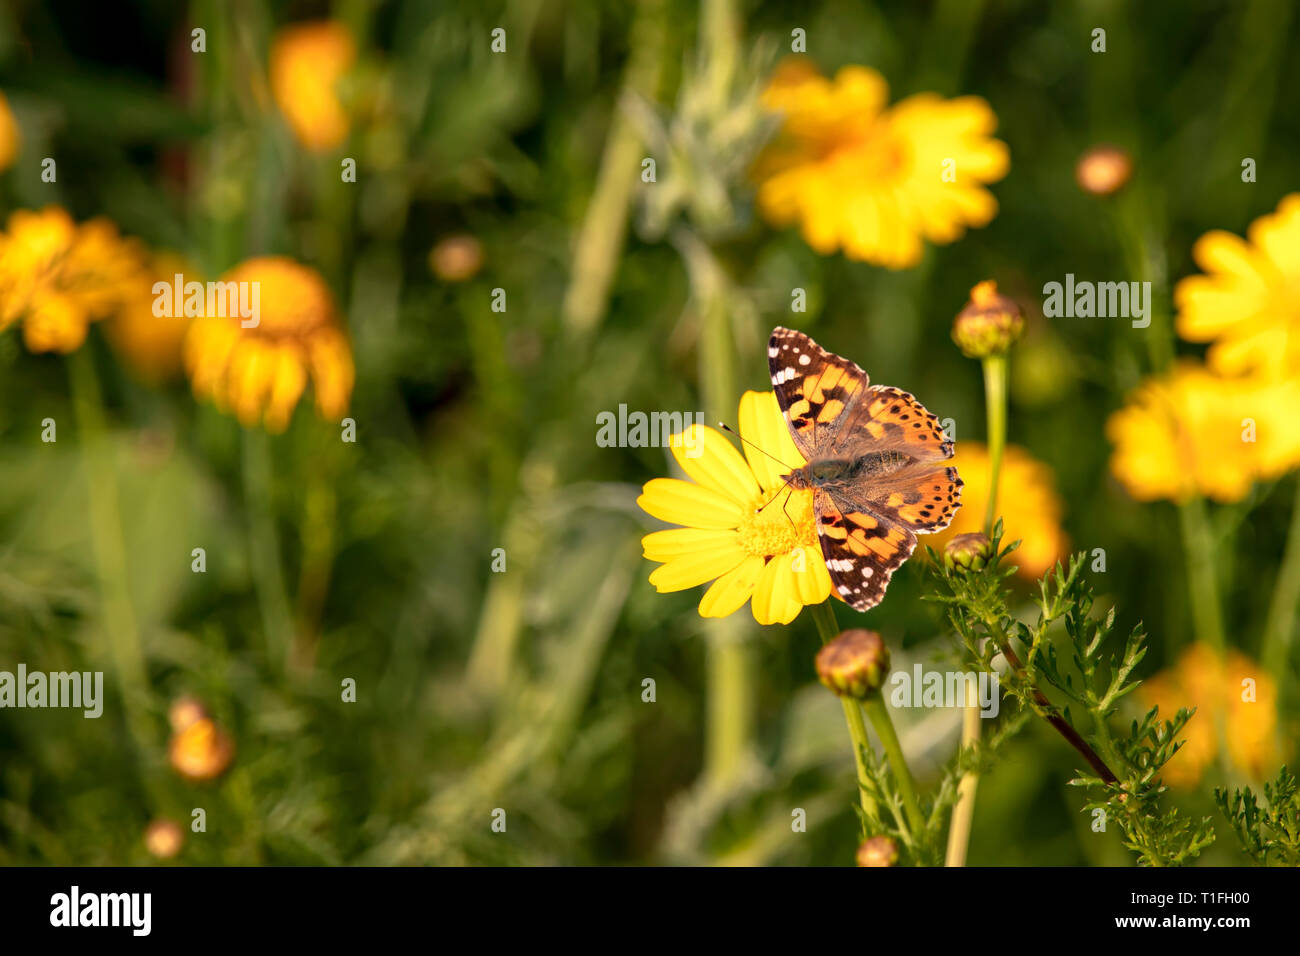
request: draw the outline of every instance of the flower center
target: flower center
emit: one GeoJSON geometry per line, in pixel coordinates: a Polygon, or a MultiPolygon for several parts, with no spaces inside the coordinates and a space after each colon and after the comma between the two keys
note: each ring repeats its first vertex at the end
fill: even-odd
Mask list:
{"type": "Polygon", "coordinates": [[[741,547],[749,554],[764,557],[787,554],[800,547],[817,547],[812,504],[813,494],[811,490],[792,491],[788,489],[772,497],[770,492],[760,493],[746,510],[738,529],[741,547]]]}

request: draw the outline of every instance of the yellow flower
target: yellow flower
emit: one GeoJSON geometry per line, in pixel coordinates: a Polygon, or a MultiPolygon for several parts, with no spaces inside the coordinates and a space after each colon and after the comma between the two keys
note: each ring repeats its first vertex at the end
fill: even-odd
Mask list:
{"type": "Polygon", "coordinates": [[[192,781],[204,781],[214,779],[225,771],[234,757],[234,742],[212,719],[206,717],[196,721],[173,735],[169,745],[169,761],[174,770],[182,776],[192,781]]]}
{"type": "Polygon", "coordinates": [[[832,82],[804,61],[791,60],[779,67],[762,97],[764,106],[785,116],[781,134],[762,156],[757,167],[759,209],[775,225],[800,224],[807,244],[824,255],[841,248],[847,257],[897,269],[916,265],[922,254],[922,239],[945,245],[961,237],[968,226],[984,226],[997,214],[997,201],[983,185],[1001,179],[1010,167],[1007,146],[991,137],[997,119],[986,101],[973,96],[946,100],[933,93],[916,94],[887,109],[888,85],[878,72],[861,66],[844,66],[832,82]]]}
{"type": "Polygon", "coordinates": [[[1105,430],[1115,447],[1109,468],[1135,499],[1185,501],[1197,493],[1225,503],[1242,500],[1255,482],[1275,478],[1300,464],[1300,427],[1293,410],[1300,406],[1300,381],[1269,382],[1258,378],[1223,379],[1194,362],[1184,360],[1163,376],[1146,380],[1129,398],[1127,405],[1111,416],[1105,430]]]}
{"type": "Polygon", "coordinates": [[[154,281],[166,282],[170,287],[176,274],[191,276],[195,274],[182,258],[172,253],[156,253],[151,262],[149,283],[141,285],[139,294],[126,304],[117,315],[104,322],[103,330],[109,343],[135,375],[147,384],[160,384],[175,378],[181,373],[183,345],[192,320],[187,316],[156,316],[154,310],[155,296],[152,290],[154,281]]]}
{"type": "Polygon", "coordinates": [[[1277,730],[1277,690],[1275,682],[1252,659],[1232,648],[1224,661],[1205,644],[1194,644],[1186,649],[1175,664],[1141,684],[1137,692],[1145,708],[1159,706],[1162,719],[1170,719],[1180,707],[1197,708],[1183,731],[1186,743],[1166,766],[1162,775],[1164,782],[1175,787],[1194,787],[1219,752],[1217,724],[1222,721],[1229,763],[1258,781],[1271,772],[1281,759],[1277,730]]]}
{"type": "Polygon", "coordinates": [[[1221,374],[1261,373],[1273,378],[1300,373],[1300,193],[1294,193],[1282,199],[1275,213],[1257,218],[1248,229],[1248,242],[1226,231],[1215,230],[1202,236],[1193,248],[1193,259],[1208,274],[1186,277],[1175,287],[1176,324],[1179,335],[1192,342],[1213,342],[1206,356],[1210,367],[1221,374]]]}
{"type": "Polygon", "coordinates": [[[144,838],[147,851],[154,857],[160,859],[169,859],[175,857],[183,847],[184,839],[182,828],[174,821],[169,819],[154,819],[146,829],[144,838]]]}
{"type": "Polygon", "coordinates": [[[647,534],[642,541],[645,558],[662,564],[649,577],[660,593],[682,590],[713,581],[698,604],[703,617],[727,617],[748,602],[759,624],[788,623],[806,606],[823,602],[833,592],[816,533],[811,490],[781,491],[783,474],[806,463],[792,441],[773,392],[743,394],[739,411],[739,428],[743,437],[790,467],[786,469],[746,443],[743,457],[719,431],[696,424],[673,439],[672,452],[690,481],[660,477],[647,482],[637,504],[652,516],[684,527],[647,534]]]}
{"type": "MultiPolygon", "coordinates": [[[[1018,566],[1020,575],[1030,579],[1039,578],[1067,555],[1070,543],[1061,525],[1063,505],[1057,493],[1051,468],[1018,446],[1008,445],[1004,450],[1001,466],[998,495],[998,514],[1003,520],[1003,543],[1021,540],[1020,547],[1006,560],[1018,566]]],[[[958,535],[982,532],[989,493],[989,458],[986,445],[963,440],[957,444],[956,454],[948,464],[956,467],[963,478],[962,500],[963,506],[947,529],[936,536],[931,546],[941,553],[946,544],[958,535]]]]}
{"type": "Polygon", "coordinates": [[[269,432],[283,432],[310,378],[318,412],[325,420],[338,421],[346,412],[354,382],[355,371],[350,347],[337,319],[330,291],[318,273],[285,257],[261,257],[241,263],[222,278],[224,282],[256,284],[261,309],[256,326],[244,328],[238,315],[202,316],[194,320],[184,343],[184,361],[196,396],[210,398],[221,411],[232,411],[246,427],[262,421],[269,432]]]}
{"type": "Polygon", "coordinates": [[[21,149],[21,137],[18,125],[4,94],[0,92],[0,172],[10,167],[21,149]]]}
{"type": "Polygon", "coordinates": [[[21,319],[25,343],[31,352],[72,352],[84,342],[90,322],[110,316],[149,288],[142,247],[136,241],[123,239],[108,220],[92,220],[80,226],[60,207],[50,206],[38,212],[19,210],[10,215],[6,232],[0,235],[0,332],[21,319]]]}
{"type": "Polygon", "coordinates": [[[317,21],[285,27],[274,37],[269,56],[269,72],[272,95],[299,142],[309,150],[324,151],[339,146],[347,137],[349,125],[348,116],[337,94],[337,84],[356,59],[356,47],[352,35],[343,24],[335,21],[317,21]]]}

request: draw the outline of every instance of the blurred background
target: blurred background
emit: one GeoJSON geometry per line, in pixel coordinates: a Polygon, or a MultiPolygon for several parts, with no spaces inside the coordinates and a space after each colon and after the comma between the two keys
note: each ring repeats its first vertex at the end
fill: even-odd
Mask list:
{"type": "MultiPolygon", "coordinates": [[[[1023,308],[1028,329],[1011,357],[1009,441],[1021,451],[1002,479],[1008,538],[1023,537],[1037,556],[1011,583],[1030,614],[1035,577],[1070,550],[1105,551],[1092,583],[1125,632],[1141,620],[1152,637],[1142,676],[1162,675],[1160,706],[1218,708],[1254,749],[1216,755],[1213,735],[1191,752],[1170,802],[1195,816],[1214,815],[1211,788],[1270,779],[1295,748],[1294,604],[1277,592],[1298,479],[1282,468],[1230,500],[1142,500],[1112,473],[1107,421],[1173,353],[1199,361],[1205,346],[1173,338],[1174,283],[1200,270],[1191,248],[1210,229],[1242,235],[1300,182],[1300,27],[1285,0],[1186,3],[862,2],[368,0],[97,3],[5,0],[0,10],[0,209],[7,223],[0,253],[0,670],[103,670],[105,714],[95,721],[74,710],[0,710],[0,864],[850,864],[858,841],[852,757],[839,704],[814,678],[818,634],[806,613],[787,626],[758,626],[747,607],[719,622],[698,615],[700,588],[656,594],[639,537],[662,526],[635,507],[641,484],[676,467],[664,448],[598,448],[595,417],[604,410],[701,410],[734,423],[741,390],[769,388],[764,344],[773,325],[793,325],[954,421],[959,452],[985,439],[981,370],[949,338],[972,285],[990,277],[1023,308]],[[1011,159],[991,221],[897,269],[810,247],[799,230],[767,221],[755,203],[760,155],[780,129],[761,92],[793,50],[828,78],[848,64],[879,70],[891,104],[920,92],[987,100],[1011,159]],[[211,318],[157,317],[148,289],[157,276],[215,279],[236,269],[263,282],[261,352],[238,353],[211,318]],[[1221,637],[1261,679],[1259,705],[1241,716],[1196,682],[1188,651],[1216,638],[1190,581],[1209,573],[1221,598],[1221,637]],[[1119,319],[1043,318],[1042,285],[1065,277],[1153,283],[1152,328],[1119,319]],[[1082,188],[1075,164],[1100,143],[1120,146],[1132,171],[1120,190],[1082,188]],[[806,290],[806,313],[791,314],[793,289],[806,290]],[[807,833],[791,830],[792,809],[807,811],[807,833]],[[42,241],[68,251],[54,266],[42,241]]],[[[1094,834],[1071,779],[1079,759],[1046,725],[1030,724],[979,785],[971,864],[1131,864],[1117,832],[1094,834]]],[[[860,620],[887,637],[897,668],[958,659],[919,556],[896,574],[885,603],[860,620]]],[[[960,715],[940,709],[895,713],[912,769],[927,788],[956,748],[960,715]]],[[[1225,822],[1202,863],[1242,863],[1225,822]]]]}

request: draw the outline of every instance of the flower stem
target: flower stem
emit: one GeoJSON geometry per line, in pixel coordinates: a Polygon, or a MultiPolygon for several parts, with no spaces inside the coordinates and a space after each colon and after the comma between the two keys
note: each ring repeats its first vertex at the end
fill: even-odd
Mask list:
{"type": "Polygon", "coordinates": [[[1218,583],[1213,562],[1214,546],[1203,499],[1195,497],[1179,507],[1189,592],[1194,618],[1193,627],[1197,639],[1211,646],[1217,654],[1222,655],[1226,647],[1218,583]]]}
{"type": "MultiPolygon", "coordinates": [[[[945,867],[961,867],[965,865],[973,821],[975,801],[979,780],[979,773],[973,770],[963,774],[958,786],[958,798],[953,810],[949,831],[945,859],[945,867]]],[[[965,749],[974,748],[979,742],[981,731],[981,717],[979,707],[973,699],[974,691],[968,685],[967,700],[963,708],[961,747],[965,749]]]]}
{"type": "Polygon", "coordinates": [[[988,497],[985,516],[985,533],[991,535],[998,513],[997,508],[1001,463],[1005,445],[1007,425],[1007,357],[1005,353],[986,357],[982,361],[985,389],[989,464],[990,472],[988,497]]]}
{"type": "MultiPolygon", "coordinates": [[[[898,786],[913,837],[918,838],[926,825],[916,794],[916,788],[891,719],[882,697],[877,693],[867,698],[861,705],[880,739],[898,786]]],[[[841,698],[857,756],[859,775],[864,780],[868,779],[864,759],[863,748],[869,745],[857,702],[848,698],[841,698]]],[[[813,607],[813,614],[824,645],[835,638],[840,632],[829,599],[813,607]]],[[[874,803],[863,792],[863,809],[874,816],[874,803]]]]}
{"type": "MultiPolygon", "coordinates": [[[[991,536],[998,514],[997,506],[1001,466],[1007,431],[1007,385],[1008,361],[1006,353],[984,357],[982,364],[985,389],[987,437],[990,474],[984,525],[985,533],[991,536]]],[[[958,787],[958,798],[953,810],[944,864],[953,867],[964,866],[973,822],[974,807],[979,779],[979,773],[973,770],[963,774],[958,787]]],[[[978,744],[981,731],[981,718],[977,703],[968,699],[963,708],[961,747],[972,748],[978,744]]]]}
{"type": "MultiPolygon", "coordinates": [[[[861,710],[856,701],[847,697],[840,697],[853,746],[855,762],[858,771],[860,800],[864,812],[872,817],[878,816],[878,808],[874,799],[869,792],[870,780],[865,759],[866,748],[871,746],[861,710]]],[[[812,607],[812,615],[817,626],[823,645],[835,639],[840,632],[829,599],[812,607]]]]}
{"type": "Polygon", "coordinates": [[[153,735],[146,715],[148,700],[147,670],[127,577],[127,558],[122,527],[116,471],[106,429],[101,387],[89,343],[71,354],[68,361],[72,399],[80,436],[89,500],[90,529],[102,606],[103,624],[107,634],[114,673],[122,696],[128,730],[140,757],[153,746],[153,735]]]}
{"type": "Polygon", "coordinates": [[[925,819],[921,812],[914,781],[907,765],[899,739],[882,696],[878,692],[862,702],[863,709],[880,739],[894,774],[914,839],[919,839],[925,828],[925,819]]]}
{"type": "MultiPolygon", "coordinates": [[[[1261,647],[1261,662],[1277,683],[1279,697],[1284,697],[1291,678],[1287,672],[1297,619],[1297,608],[1300,603],[1300,480],[1298,480],[1284,555],[1274,588],[1261,647]]],[[[1282,707],[1282,699],[1277,706],[1282,707]]]]}
{"type": "Polygon", "coordinates": [[[262,620],[268,658],[281,666],[287,661],[293,641],[293,624],[285,587],[272,501],[272,470],[268,437],[259,427],[242,429],[242,467],[249,526],[250,565],[262,620]]]}

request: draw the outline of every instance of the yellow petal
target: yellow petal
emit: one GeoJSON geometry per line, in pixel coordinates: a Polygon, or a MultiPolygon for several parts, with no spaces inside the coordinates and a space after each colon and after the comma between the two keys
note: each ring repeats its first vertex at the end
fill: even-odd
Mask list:
{"type": "Polygon", "coordinates": [[[678,557],[696,552],[716,549],[722,546],[736,542],[738,536],[734,530],[711,530],[695,528],[677,528],[649,533],[642,538],[644,557],[655,562],[666,562],[678,557]]]}
{"type": "Polygon", "coordinates": [[[719,431],[709,427],[693,424],[682,433],[673,437],[670,444],[673,455],[686,474],[698,484],[718,492],[743,505],[751,503],[760,491],[758,483],[745,460],[719,431]]]}
{"type": "Polygon", "coordinates": [[[752,555],[747,557],[731,571],[718,578],[701,599],[698,611],[702,617],[726,617],[742,607],[752,594],[764,567],[764,562],[761,557],[752,555]]]}
{"type": "Polygon", "coordinates": [[[783,476],[807,463],[794,444],[774,393],[746,391],[741,399],[739,412],[740,432],[746,440],[744,451],[753,472],[765,490],[775,490],[781,486],[783,476]]]}
{"type": "Polygon", "coordinates": [[[763,569],[751,599],[751,608],[756,621],[761,624],[789,623],[798,615],[803,606],[798,599],[790,559],[770,560],[763,569]]]}
{"type": "Polygon", "coordinates": [[[711,489],[677,479],[657,478],[646,483],[636,503],[647,513],[666,522],[697,528],[722,529],[738,527],[741,516],[741,506],[735,501],[711,489]]]}
{"type": "Polygon", "coordinates": [[[799,601],[805,605],[812,605],[824,602],[831,592],[832,585],[824,558],[819,547],[813,545],[797,549],[787,558],[791,563],[796,594],[799,601]]]}
{"type": "Polygon", "coordinates": [[[717,547],[709,550],[693,552],[673,559],[662,565],[650,575],[649,580],[660,593],[682,590],[699,585],[728,573],[745,559],[745,552],[734,544],[717,547]]]}

